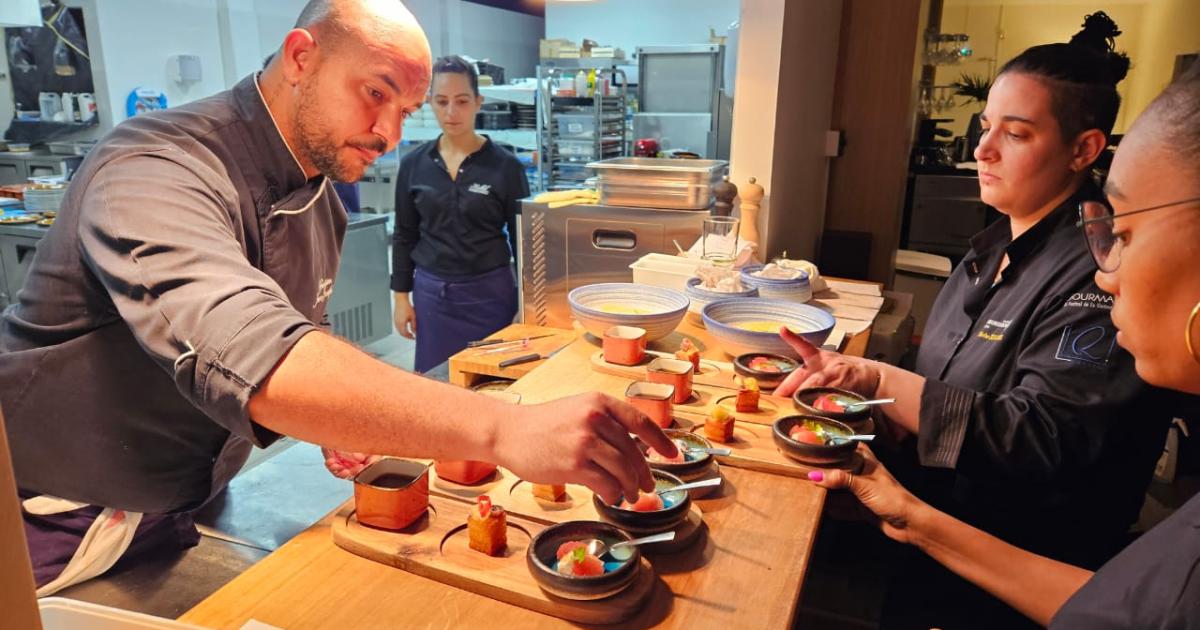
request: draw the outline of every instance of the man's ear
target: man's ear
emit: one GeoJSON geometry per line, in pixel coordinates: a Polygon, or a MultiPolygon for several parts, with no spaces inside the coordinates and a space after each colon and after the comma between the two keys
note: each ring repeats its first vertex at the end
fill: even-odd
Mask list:
{"type": "Polygon", "coordinates": [[[298,84],[301,78],[312,71],[316,64],[318,51],[316,39],[308,29],[296,28],[288,32],[285,38],[279,54],[281,67],[284,78],[289,84],[294,86],[298,84]]]}

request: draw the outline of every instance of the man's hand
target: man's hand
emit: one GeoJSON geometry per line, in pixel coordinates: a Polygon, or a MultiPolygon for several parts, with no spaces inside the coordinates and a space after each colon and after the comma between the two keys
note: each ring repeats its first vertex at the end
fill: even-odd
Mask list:
{"type": "Polygon", "coordinates": [[[781,327],[780,336],[799,353],[802,359],[803,365],[790,374],[776,390],[775,395],[789,397],[799,389],[814,387],[836,387],[848,390],[870,398],[874,397],[880,380],[879,368],[874,362],[816,348],[801,337],[785,327],[781,327]]]}
{"type": "Polygon", "coordinates": [[[369,465],[379,460],[380,456],[361,453],[336,451],[331,449],[321,448],[327,469],[335,476],[344,479],[351,479],[369,465]]]}
{"type": "Polygon", "coordinates": [[[394,293],[394,324],[397,332],[403,337],[410,339],[415,339],[416,333],[416,318],[415,311],[410,301],[409,293],[400,293],[394,293]]]}
{"type": "Polygon", "coordinates": [[[526,480],[539,483],[579,483],[590,488],[611,504],[624,497],[635,498],[639,489],[649,491],[655,486],[648,464],[629,433],[635,434],[651,447],[670,458],[677,453],[675,445],[654,422],[633,407],[612,397],[596,392],[523,407],[520,420],[501,426],[497,431],[495,449],[499,463],[526,480]]]}

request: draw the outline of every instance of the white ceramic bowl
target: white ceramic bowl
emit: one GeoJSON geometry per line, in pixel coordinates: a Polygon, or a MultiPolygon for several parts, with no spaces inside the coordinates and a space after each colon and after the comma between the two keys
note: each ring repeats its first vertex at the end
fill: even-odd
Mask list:
{"type": "Polygon", "coordinates": [[[689,299],[677,291],[659,287],[626,283],[601,283],[579,287],[569,292],[568,300],[572,314],[587,331],[597,338],[603,338],[604,331],[613,326],[634,326],[646,330],[646,341],[652,341],[666,336],[673,332],[688,310],[689,299]],[[606,307],[628,308],[637,312],[630,313],[607,312],[606,307]]]}
{"type": "Polygon", "coordinates": [[[696,321],[700,321],[702,308],[712,302],[724,299],[737,298],[751,298],[760,297],[758,288],[746,288],[740,292],[719,292],[710,290],[700,286],[702,280],[698,277],[692,277],[687,282],[685,293],[690,300],[689,313],[689,321],[692,321],[692,315],[696,321]]]}
{"type": "Polygon", "coordinates": [[[798,277],[790,280],[780,279],[763,278],[751,275],[756,272],[761,271],[764,265],[750,265],[741,270],[741,280],[744,286],[757,288],[761,297],[771,299],[778,299],[801,303],[808,302],[812,297],[812,292],[808,274],[801,270],[798,277]]]}
{"type": "Polygon", "coordinates": [[[788,301],[759,298],[735,298],[710,303],[702,309],[702,317],[708,331],[717,341],[725,352],[733,356],[754,352],[774,353],[796,358],[800,357],[780,336],[777,331],[761,332],[738,328],[734,324],[763,321],[778,322],[798,331],[801,336],[817,347],[822,345],[835,325],[834,317],[821,309],[788,301]]]}

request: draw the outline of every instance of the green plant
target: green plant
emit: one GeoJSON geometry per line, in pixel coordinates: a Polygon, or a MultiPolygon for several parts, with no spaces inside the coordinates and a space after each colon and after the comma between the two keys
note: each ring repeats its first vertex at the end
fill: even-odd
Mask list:
{"type": "Polygon", "coordinates": [[[982,75],[975,75],[963,73],[959,79],[951,84],[955,91],[955,95],[967,98],[967,103],[977,102],[981,105],[985,104],[992,84],[992,79],[982,75]]]}

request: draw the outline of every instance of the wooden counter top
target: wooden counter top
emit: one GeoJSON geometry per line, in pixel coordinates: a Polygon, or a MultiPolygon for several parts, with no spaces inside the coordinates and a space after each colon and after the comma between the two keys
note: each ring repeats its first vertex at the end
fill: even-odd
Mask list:
{"type": "MultiPolygon", "coordinates": [[[[720,468],[726,484],[711,498],[696,502],[704,512],[705,529],[695,546],[681,553],[651,558],[661,582],[649,607],[621,628],[788,628],[791,624],[823,508],[826,491],[804,480],[725,466],[720,468]]],[[[239,628],[250,618],[291,630],[311,628],[458,628],[483,624],[489,628],[570,628],[570,623],[483,597],[359,557],[334,546],[329,515],[183,615],[179,620],[212,628],[239,628]]],[[[588,358],[595,347],[581,339],[537,367],[509,388],[531,404],[576,393],[624,388],[627,379],[592,371],[588,358]]],[[[665,344],[679,343],[668,336],[665,344]]]]}
{"type": "MultiPolygon", "coordinates": [[[[716,498],[697,501],[704,513],[706,529],[696,546],[686,552],[652,558],[661,583],[650,607],[621,628],[789,628],[798,599],[826,492],[805,481],[726,467],[722,469],[726,482],[716,498]]],[[[210,628],[235,629],[252,619],[290,630],[325,628],[349,630],[361,628],[563,628],[573,624],[464,591],[353,555],[333,545],[329,517],[325,517],[179,618],[184,622],[210,628]]]]}

